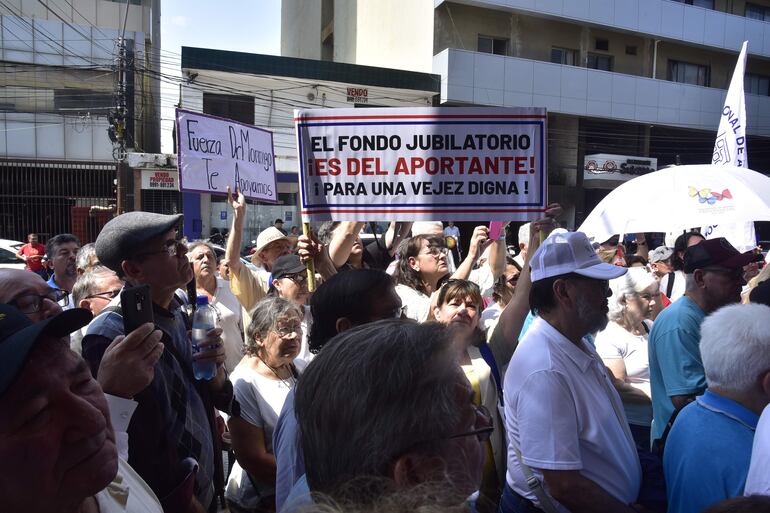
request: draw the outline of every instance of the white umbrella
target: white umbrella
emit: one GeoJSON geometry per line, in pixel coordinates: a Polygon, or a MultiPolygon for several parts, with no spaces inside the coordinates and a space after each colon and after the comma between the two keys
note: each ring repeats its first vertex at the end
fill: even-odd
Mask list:
{"type": "Polygon", "coordinates": [[[665,232],[729,222],[770,221],[770,178],[752,170],[733,166],[688,165],[670,167],[635,178],[624,183],[608,194],[589,215],[578,229],[599,242],[609,239],[612,235],[645,232],[665,232]]]}

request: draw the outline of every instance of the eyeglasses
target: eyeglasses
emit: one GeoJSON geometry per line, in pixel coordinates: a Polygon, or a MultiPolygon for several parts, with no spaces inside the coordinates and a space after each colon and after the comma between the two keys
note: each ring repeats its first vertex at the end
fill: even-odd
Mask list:
{"type": "Polygon", "coordinates": [[[462,438],[468,436],[476,436],[479,442],[483,443],[490,439],[491,435],[494,430],[494,423],[493,418],[489,410],[484,405],[474,405],[476,417],[475,424],[476,426],[480,425],[483,426],[473,430],[449,436],[448,439],[462,438]]]}
{"type": "Polygon", "coordinates": [[[181,241],[173,240],[169,240],[164,243],[164,248],[159,250],[139,253],[134,256],[137,258],[148,256],[165,253],[171,257],[176,257],[179,253],[180,247],[186,247],[181,241]]]}
{"type": "Polygon", "coordinates": [[[420,254],[433,257],[438,258],[442,255],[446,257],[449,251],[446,247],[433,246],[429,246],[425,252],[420,254]]]}
{"type": "Polygon", "coordinates": [[[516,274],[507,279],[506,278],[506,282],[512,285],[516,285],[519,280],[520,274],[516,274]]]}
{"type": "Polygon", "coordinates": [[[96,293],[86,296],[86,300],[87,299],[98,297],[104,299],[110,300],[114,299],[118,295],[119,295],[122,289],[113,290],[96,293]]]}
{"type": "Polygon", "coordinates": [[[290,279],[292,281],[299,285],[300,285],[304,284],[307,280],[307,273],[305,272],[299,272],[301,273],[297,273],[283,276],[282,278],[290,279]]]}
{"type": "Polygon", "coordinates": [[[290,324],[277,326],[271,329],[280,336],[278,337],[285,338],[291,335],[296,334],[301,337],[303,331],[301,323],[297,322],[297,323],[290,324]]]}
{"type": "Polygon", "coordinates": [[[44,300],[47,299],[62,306],[67,306],[69,303],[69,294],[67,291],[59,289],[52,289],[46,294],[41,295],[33,294],[28,294],[20,296],[11,301],[10,304],[14,305],[21,313],[26,314],[34,313],[40,311],[44,300]]]}

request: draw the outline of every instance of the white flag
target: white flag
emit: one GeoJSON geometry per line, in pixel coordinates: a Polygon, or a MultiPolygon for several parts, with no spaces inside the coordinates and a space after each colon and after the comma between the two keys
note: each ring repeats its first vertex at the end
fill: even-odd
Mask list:
{"type": "MultiPolygon", "coordinates": [[[[747,54],[748,41],[744,41],[743,45],[730,83],[720,121],[712,159],[712,165],[731,165],[748,168],[745,131],[746,123],[746,112],[744,90],[744,73],[747,54]]],[[[756,247],[756,236],[753,222],[746,223],[729,223],[717,225],[705,226],[700,230],[707,239],[721,237],[725,237],[738,251],[747,251],[756,247]]]]}

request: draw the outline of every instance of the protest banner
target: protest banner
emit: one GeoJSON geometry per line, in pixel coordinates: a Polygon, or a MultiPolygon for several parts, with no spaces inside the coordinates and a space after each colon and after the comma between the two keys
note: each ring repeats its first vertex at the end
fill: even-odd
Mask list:
{"type": "Polygon", "coordinates": [[[198,113],[177,109],[176,114],[179,178],[180,190],[226,195],[228,186],[240,189],[245,197],[265,202],[277,203],[277,194],[272,133],[243,123],[198,113]]]}
{"type": "Polygon", "coordinates": [[[323,109],[294,111],[300,174],[301,211],[305,221],[345,220],[352,221],[390,220],[394,221],[441,220],[466,221],[519,221],[535,219],[544,213],[547,201],[546,142],[546,111],[539,108],[374,108],[370,109],[323,109]]]}

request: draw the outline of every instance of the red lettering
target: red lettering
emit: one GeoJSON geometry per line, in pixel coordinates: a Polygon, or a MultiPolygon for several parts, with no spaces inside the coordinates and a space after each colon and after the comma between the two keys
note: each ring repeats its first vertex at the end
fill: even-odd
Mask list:
{"type": "Polygon", "coordinates": [[[528,174],[529,170],[528,167],[529,161],[528,163],[529,158],[522,156],[518,156],[514,158],[514,174],[528,174]],[[524,168],[527,167],[527,169],[524,168]]]}

